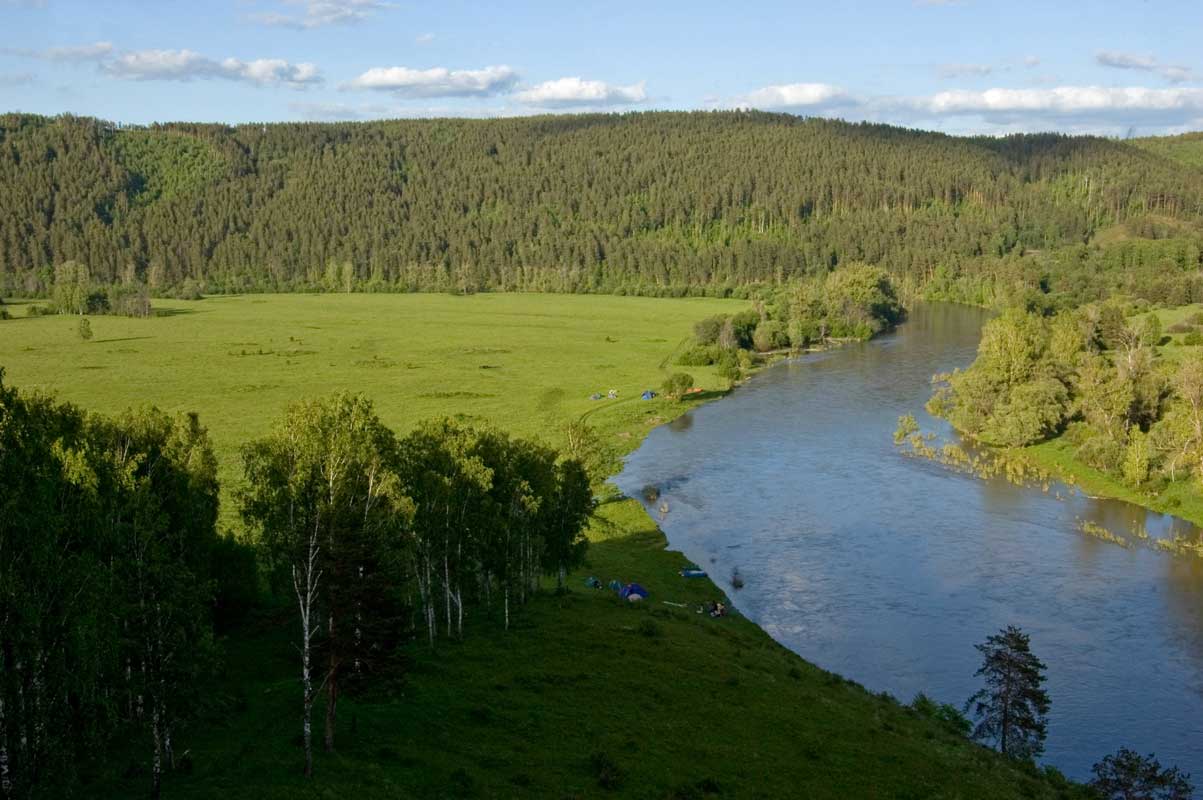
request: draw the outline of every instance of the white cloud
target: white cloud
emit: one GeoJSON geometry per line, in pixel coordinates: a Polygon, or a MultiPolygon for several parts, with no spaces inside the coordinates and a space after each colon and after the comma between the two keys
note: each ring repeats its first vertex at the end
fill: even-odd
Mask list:
{"type": "Polygon", "coordinates": [[[404,67],[380,67],[369,69],[356,78],[344,84],[344,88],[388,91],[402,97],[422,98],[443,97],[483,97],[509,92],[516,84],[519,76],[511,67],[499,65],[476,70],[450,70],[442,67],[420,70],[404,67]]]}
{"type": "Polygon", "coordinates": [[[1179,83],[1195,80],[1196,76],[1191,68],[1179,65],[1163,64],[1154,56],[1113,51],[1101,51],[1096,54],[1096,61],[1099,65],[1111,68],[1150,72],[1158,74],[1171,83],[1179,83]]]}
{"type": "Polygon", "coordinates": [[[106,41],[99,41],[88,45],[53,47],[41,52],[39,57],[53,61],[81,61],[100,60],[109,56],[113,50],[113,45],[106,41]]]}
{"type": "Polygon", "coordinates": [[[391,4],[377,0],[283,0],[285,6],[304,7],[301,13],[285,13],[271,12],[252,15],[252,19],[269,26],[286,27],[301,30],[312,29],[337,24],[355,23],[370,18],[376,11],[390,7],[391,4]]]}
{"type": "Polygon", "coordinates": [[[490,107],[476,106],[468,108],[457,106],[416,105],[410,102],[354,105],[338,103],[297,103],[289,103],[289,110],[304,119],[334,121],[409,118],[487,118],[520,116],[538,112],[531,109],[512,106],[490,107]]]}
{"type": "Polygon", "coordinates": [[[992,73],[994,69],[991,65],[981,64],[954,64],[939,65],[938,70],[939,77],[946,79],[966,77],[983,77],[992,73]]]}
{"type": "Polygon", "coordinates": [[[644,102],[648,99],[643,81],[627,86],[613,85],[594,80],[583,80],[578,77],[566,77],[544,82],[514,94],[515,99],[523,104],[545,108],[564,108],[578,106],[612,106],[629,105],[644,102]]]}
{"type": "Polygon", "coordinates": [[[285,86],[293,88],[302,88],[323,81],[316,67],[310,63],[293,64],[281,59],[257,59],[246,62],[232,57],[218,61],[188,50],[163,50],[154,49],[122,53],[113,59],[102,64],[102,70],[115,77],[136,80],[164,80],[187,81],[198,79],[223,79],[244,82],[259,86],[285,86]]]}
{"type": "Polygon", "coordinates": [[[978,133],[1052,130],[1120,134],[1134,127],[1147,131],[1163,131],[1180,127],[1203,127],[1203,88],[1161,88],[1141,87],[1061,86],[1050,88],[991,88],[983,90],[950,90],[923,96],[855,96],[836,86],[816,82],[764,87],[726,105],[899,124],[978,133]]]}
{"type": "Polygon", "coordinates": [[[1115,68],[1151,71],[1157,69],[1158,63],[1154,57],[1108,51],[1101,51],[1096,54],[1096,61],[1101,65],[1115,68]]]}
{"type": "Polygon", "coordinates": [[[1041,64],[1041,58],[1034,55],[1029,55],[1023,58],[1023,65],[1028,68],[1035,68],[1041,64]]]}
{"type": "Polygon", "coordinates": [[[855,100],[840,87],[824,83],[795,83],[767,86],[756,90],[743,97],[737,99],[735,105],[742,107],[777,110],[814,110],[828,107],[857,104],[855,100]]]}
{"type": "Polygon", "coordinates": [[[415,43],[421,45],[428,44],[434,41],[436,37],[434,33],[426,32],[415,37],[415,43]]]}
{"type": "Polygon", "coordinates": [[[51,47],[43,50],[35,50],[20,48],[4,48],[0,52],[23,57],[59,62],[73,62],[100,61],[110,56],[114,49],[112,43],[105,41],[98,41],[90,44],[80,45],[51,47]]]}
{"type": "Polygon", "coordinates": [[[1112,88],[1093,86],[1078,87],[1070,86],[1048,89],[1011,89],[997,88],[980,91],[957,90],[941,92],[920,101],[919,107],[937,114],[1012,114],[1021,113],[1075,117],[1102,114],[1161,114],[1178,111],[1203,111],[1203,89],[1155,89],[1142,87],[1112,88]]]}

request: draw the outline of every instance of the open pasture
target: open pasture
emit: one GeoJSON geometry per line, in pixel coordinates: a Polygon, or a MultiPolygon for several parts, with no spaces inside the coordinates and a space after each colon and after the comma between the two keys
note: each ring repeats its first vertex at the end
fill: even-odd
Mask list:
{"type": "MultiPolygon", "coordinates": [[[[664,400],[639,401],[643,389],[657,389],[673,367],[671,357],[697,320],[709,315],[739,311],[747,304],[730,300],[522,294],[439,295],[434,293],[215,296],[199,301],[155,300],[152,318],[90,317],[93,339],[82,341],[75,316],[26,317],[21,303],[9,305],[15,318],[0,324],[0,365],[6,370],[5,381],[24,390],[43,390],[92,410],[111,413],[149,402],[171,412],[198,411],[214,440],[226,492],[240,480],[239,445],[264,433],[289,402],[339,391],[363,392],[374,401],[382,420],[402,433],[429,416],[464,414],[486,420],[515,433],[560,445],[562,424],[584,414],[605,433],[635,445],[650,423],[668,414],[664,400]],[[618,400],[589,400],[593,393],[605,394],[618,389],[618,400]]],[[[703,388],[723,386],[710,368],[688,368],[703,388]]],[[[222,517],[233,521],[228,502],[222,517]]]]}

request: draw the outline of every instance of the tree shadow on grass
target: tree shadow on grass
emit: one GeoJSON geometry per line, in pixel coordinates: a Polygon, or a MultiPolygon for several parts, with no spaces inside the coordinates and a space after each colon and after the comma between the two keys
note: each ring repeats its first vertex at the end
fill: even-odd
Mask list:
{"type": "Polygon", "coordinates": [[[151,339],[151,336],[134,336],[132,337],[108,338],[94,340],[93,344],[112,343],[151,339]]]}
{"type": "Polygon", "coordinates": [[[161,308],[151,308],[151,317],[171,317],[181,315],[187,315],[205,312],[205,309],[161,308]]]}

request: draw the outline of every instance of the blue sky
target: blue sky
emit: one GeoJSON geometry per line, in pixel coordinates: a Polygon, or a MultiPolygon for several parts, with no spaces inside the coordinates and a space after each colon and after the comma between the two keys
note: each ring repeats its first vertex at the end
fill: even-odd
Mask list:
{"type": "Polygon", "coordinates": [[[753,107],[802,114],[873,120],[960,133],[1054,130],[1122,135],[1203,130],[1203,1],[1085,2],[962,0],[877,0],[873,2],[542,2],[406,2],[402,0],[109,0],[0,0],[0,110],[86,114],[128,123],[176,120],[240,122],[434,116],[492,116],[575,111],[753,107]]]}

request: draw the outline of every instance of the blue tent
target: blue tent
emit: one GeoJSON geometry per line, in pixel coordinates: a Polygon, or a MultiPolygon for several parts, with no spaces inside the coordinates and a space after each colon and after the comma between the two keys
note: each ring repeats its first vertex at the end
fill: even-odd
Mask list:
{"type": "Polygon", "coordinates": [[[649,400],[653,399],[657,394],[653,391],[649,390],[645,390],[641,395],[641,399],[645,400],[649,400]]]}
{"type": "Polygon", "coordinates": [[[648,592],[640,585],[636,583],[631,583],[623,587],[619,593],[619,597],[624,600],[628,600],[632,594],[644,599],[648,598],[648,592]]]}

